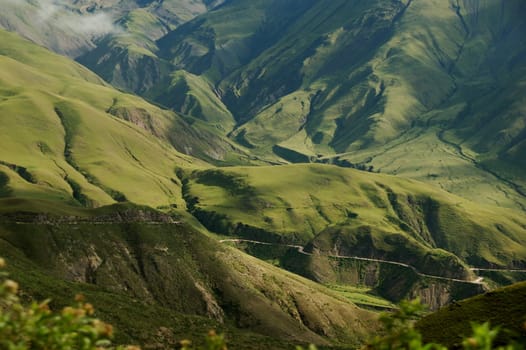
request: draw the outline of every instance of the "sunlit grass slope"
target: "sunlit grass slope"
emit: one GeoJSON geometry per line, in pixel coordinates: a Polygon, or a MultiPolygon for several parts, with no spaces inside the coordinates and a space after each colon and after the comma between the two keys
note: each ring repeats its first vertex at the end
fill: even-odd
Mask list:
{"type": "MultiPolygon", "coordinates": [[[[524,43],[520,41],[520,33],[524,33],[525,22],[517,16],[522,5],[515,1],[497,9],[495,3],[485,2],[473,6],[462,2],[458,11],[447,2],[413,1],[394,25],[375,15],[369,16],[372,25],[365,29],[356,20],[348,28],[362,28],[362,32],[337,26],[338,20],[328,21],[335,27],[324,29],[323,42],[302,64],[303,82],[297,91],[278,100],[271,107],[267,106],[237,132],[248,142],[267,152],[276,144],[308,156],[315,154],[327,155],[348,152],[346,157],[354,163],[368,163],[381,171],[437,183],[445,189],[477,201],[509,207],[524,208],[524,177],[510,175],[508,167],[480,166],[487,159],[502,159],[522,164],[518,156],[523,139],[521,131],[524,127],[519,111],[524,109],[524,96],[521,87],[524,83],[524,65],[517,63],[524,43]],[[269,124],[267,115],[269,110],[275,113],[274,118],[281,121],[277,140],[272,138],[261,144],[268,132],[264,127],[269,124]],[[285,101],[299,92],[309,92],[310,98],[300,106],[296,101],[283,108],[285,101]],[[354,47],[359,39],[375,46],[363,56],[354,47]],[[392,35],[375,39],[375,30],[380,31],[387,25],[391,27],[392,35]],[[288,123],[289,109],[294,109],[295,124],[288,123]],[[310,102],[311,108],[306,117],[302,107],[310,102]],[[504,180],[487,170],[498,170],[504,180]],[[488,52],[488,60],[481,60],[482,52],[488,52]],[[498,23],[507,23],[508,33],[498,23]],[[516,182],[512,185],[506,180],[511,178],[516,182]]],[[[286,47],[287,40],[283,37],[269,53],[265,52],[243,69],[242,75],[250,79],[250,72],[263,69],[267,80],[275,83],[274,78],[268,76],[276,66],[274,60],[275,52],[286,47]]],[[[250,84],[257,84],[247,80],[246,97],[252,103],[250,84]]],[[[254,88],[254,93],[262,94],[259,86],[254,88]]],[[[360,13],[348,8],[343,13],[360,13]]],[[[241,89],[239,102],[245,98],[241,89]]],[[[388,13],[385,5],[379,5],[388,13]]],[[[261,95],[257,99],[266,101],[261,95]]]]}
{"type": "MultiPolygon", "coordinates": [[[[393,2],[377,1],[308,1],[290,0],[244,1],[232,0],[174,29],[173,25],[204,11],[202,3],[171,2],[129,11],[120,21],[125,31],[99,43],[98,48],[79,60],[116,85],[136,92],[198,120],[196,128],[206,133],[216,150],[204,156],[232,165],[256,159],[274,163],[319,161],[339,163],[343,161],[434,184],[448,191],[481,203],[519,209],[526,208],[526,183],[524,177],[524,89],[526,69],[524,62],[525,33],[524,4],[521,0],[507,1],[501,6],[493,1],[458,1],[420,0],[393,2]],[[224,152],[233,145],[225,140],[226,135],[237,145],[236,152],[251,155],[228,157],[224,152]],[[192,15],[178,16],[189,9],[192,15]]],[[[218,3],[210,3],[207,8],[211,9],[218,3]]]]}
{"type": "Polygon", "coordinates": [[[153,106],[138,98],[117,91],[103,83],[98,77],[79,65],[19,38],[15,35],[1,31],[0,36],[0,113],[2,120],[0,127],[1,139],[0,158],[1,170],[9,179],[6,186],[12,190],[11,196],[56,199],[87,206],[97,206],[127,200],[152,206],[184,206],[180,198],[180,187],[174,176],[174,165],[188,165],[200,162],[179,153],[169,143],[170,134],[177,123],[177,116],[153,106]]]}
{"type": "Polygon", "coordinates": [[[526,258],[526,223],[519,212],[487,206],[471,202],[419,182],[383,175],[324,165],[294,165],[290,166],[199,170],[187,173],[183,178],[185,198],[191,210],[203,223],[216,232],[256,239],[305,243],[310,241],[322,251],[351,255],[360,253],[367,256],[388,257],[396,261],[423,261],[424,257],[449,260],[462,271],[462,265],[451,254],[472,265],[524,265],[526,258]]]}
{"type": "Polygon", "coordinates": [[[382,172],[404,176],[435,184],[448,191],[482,203],[520,209],[526,208],[524,169],[524,82],[526,71],[524,63],[525,31],[524,2],[516,0],[509,1],[501,5],[492,1],[458,2],[417,0],[396,2],[374,1],[232,1],[178,28],[159,41],[160,55],[172,63],[172,70],[190,72],[210,81],[238,123],[230,135],[233,140],[250,149],[255,156],[274,162],[307,162],[319,158],[328,160],[337,156],[352,163],[372,166],[382,172]]]}
{"type": "Polygon", "coordinates": [[[156,99],[163,104],[188,116],[206,121],[211,127],[215,128],[224,135],[232,129],[236,122],[228,109],[214,92],[211,84],[206,80],[201,77],[183,71],[179,71],[170,75],[171,81],[169,91],[164,91],[162,95],[156,99]]]}

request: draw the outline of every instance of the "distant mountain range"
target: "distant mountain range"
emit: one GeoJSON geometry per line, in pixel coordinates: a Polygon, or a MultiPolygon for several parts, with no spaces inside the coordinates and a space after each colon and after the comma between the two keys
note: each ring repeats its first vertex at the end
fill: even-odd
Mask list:
{"type": "MultiPolygon", "coordinates": [[[[257,159],[267,162],[345,162],[387,173],[409,177],[428,182],[470,199],[506,207],[526,208],[524,132],[525,36],[524,3],[520,1],[330,1],[232,1],[107,1],[55,2],[50,11],[48,2],[6,2],[9,10],[0,15],[0,24],[56,51],[69,54],[115,86],[138,94],[176,111],[201,124],[197,127],[214,131],[215,144],[234,143],[257,159]]],[[[231,164],[219,149],[210,151],[212,161],[231,164]]]]}
{"type": "MultiPolygon", "coordinates": [[[[115,37],[102,41],[97,49],[79,57],[79,61],[116,86],[138,93],[156,102],[217,128],[220,137],[228,137],[257,157],[270,162],[337,162],[343,160],[382,172],[409,177],[435,184],[451,192],[485,203],[525,209],[526,189],[524,179],[525,156],[524,105],[526,23],[522,15],[526,10],[523,1],[391,1],[237,1],[233,0],[171,31],[140,52],[137,43],[118,44],[115,37]]],[[[136,16],[131,23],[144,23],[147,19],[136,16]]],[[[150,28],[139,32],[155,32],[150,28]]]]}

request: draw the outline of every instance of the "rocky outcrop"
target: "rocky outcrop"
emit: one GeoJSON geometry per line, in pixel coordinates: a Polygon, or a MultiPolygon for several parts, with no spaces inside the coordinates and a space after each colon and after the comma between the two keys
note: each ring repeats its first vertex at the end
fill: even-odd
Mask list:
{"type": "Polygon", "coordinates": [[[412,269],[387,263],[368,261],[362,261],[350,259],[339,259],[318,254],[306,255],[291,249],[281,258],[282,267],[321,283],[366,286],[371,288],[383,297],[395,303],[405,299],[420,298],[424,304],[428,305],[431,310],[435,310],[454,301],[477,295],[485,291],[485,284],[468,281],[452,280],[422,276],[418,274],[412,269]]]}

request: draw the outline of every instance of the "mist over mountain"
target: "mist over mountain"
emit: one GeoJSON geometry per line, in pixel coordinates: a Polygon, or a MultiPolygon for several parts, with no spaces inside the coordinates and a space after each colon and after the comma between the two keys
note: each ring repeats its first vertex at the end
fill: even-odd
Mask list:
{"type": "Polygon", "coordinates": [[[37,1],[13,0],[5,0],[2,5],[4,9],[0,18],[0,26],[8,30],[16,31],[34,42],[50,48],[58,52],[73,56],[95,47],[94,40],[110,33],[117,33],[119,30],[110,14],[96,11],[96,7],[82,6],[76,2],[68,1],[41,0],[37,1]]]}
{"type": "Polygon", "coordinates": [[[157,38],[168,31],[219,4],[223,1],[202,1],[182,0],[178,1],[92,0],[2,0],[1,4],[5,10],[0,15],[0,27],[16,32],[38,44],[45,46],[59,53],[74,57],[91,50],[98,46],[98,41],[107,37],[129,35],[121,24],[125,16],[137,9],[143,9],[157,19],[161,34],[144,31],[145,36],[157,38]]]}

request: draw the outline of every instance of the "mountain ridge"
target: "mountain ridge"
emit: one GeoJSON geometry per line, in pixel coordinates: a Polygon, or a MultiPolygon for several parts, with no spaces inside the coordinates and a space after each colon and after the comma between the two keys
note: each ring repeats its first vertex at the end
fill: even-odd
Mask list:
{"type": "Polygon", "coordinates": [[[198,120],[219,120],[228,127],[216,132],[219,138],[228,138],[256,158],[271,164],[326,161],[338,164],[342,161],[383,172],[418,179],[471,199],[513,208],[526,209],[525,184],[522,170],[524,155],[523,91],[525,68],[521,59],[524,55],[522,40],[526,25],[519,15],[526,10],[520,1],[500,2],[439,1],[349,2],[341,1],[326,3],[265,0],[256,2],[230,1],[189,21],[157,40],[155,52],[147,59],[171,78],[158,79],[145,89],[134,85],[123,85],[105,72],[115,70],[110,61],[100,61],[96,55],[80,58],[81,62],[111,81],[198,120]]]}

